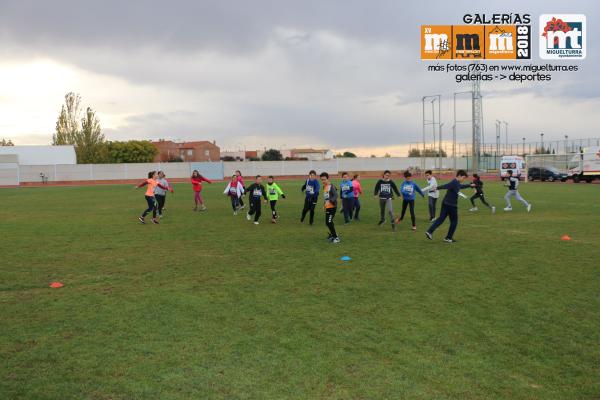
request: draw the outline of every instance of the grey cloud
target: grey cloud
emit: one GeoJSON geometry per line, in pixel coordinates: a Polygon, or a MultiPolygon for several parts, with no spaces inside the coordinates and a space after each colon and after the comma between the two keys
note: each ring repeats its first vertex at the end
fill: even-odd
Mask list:
{"type": "MultiPolygon", "coordinates": [[[[326,141],[334,146],[388,145],[419,140],[421,126],[420,103],[422,95],[440,93],[444,95],[443,115],[450,116],[450,99],[454,91],[470,89],[468,84],[457,85],[448,77],[424,72],[427,64],[419,61],[419,24],[424,23],[440,24],[459,23],[465,12],[529,12],[534,17],[549,10],[586,12],[592,31],[599,7],[594,1],[575,1],[568,4],[539,0],[523,5],[523,1],[507,0],[499,7],[474,6],[472,1],[434,1],[419,3],[393,0],[377,1],[352,0],[326,1],[319,0],[287,1],[265,0],[243,1],[226,0],[214,1],[67,1],[0,0],[0,51],[4,59],[46,57],[96,73],[120,77],[136,85],[148,85],[161,90],[185,93],[185,99],[195,98],[221,106],[224,114],[222,121],[208,121],[193,110],[202,105],[166,104],[181,110],[143,113],[129,117],[121,127],[106,129],[107,136],[153,138],[168,136],[187,138],[208,135],[222,141],[245,135],[305,137],[307,141],[326,141]],[[350,48],[336,50],[336,43],[322,43],[324,33],[343,39],[350,48]],[[391,106],[398,114],[392,117],[386,114],[391,106]]],[[[482,85],[488,103],[508,95],[532,94],[539,98],[561,98],[561,102],[598,99],[600,67],[593,40],[589,40],[589,55],[579,74],[559,74],[551,85],[482,85]]]]}

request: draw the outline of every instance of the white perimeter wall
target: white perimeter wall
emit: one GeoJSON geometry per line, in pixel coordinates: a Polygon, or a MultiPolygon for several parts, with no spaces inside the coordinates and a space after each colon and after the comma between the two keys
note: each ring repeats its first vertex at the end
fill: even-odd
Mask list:
{"type": "MultiPolygon", "coordinates": [[[[123,164],[84,164],[66,165],[62,164],[44,165],[18,165],[18,182],[42,182],[41,173],[50,181],[79,181],[144,179],[151,170],[164,170],[168,178],[189,178],[193,169],[197,169],[204,175],[212,179],[219,179],[233,175],[236,170],[240,170],[244,176],[263,175],[296,176],[305,176],[312,168],[319,173],[325,171],[331,174],[336,174],[343,171],[354,172],[371,172],[387,170],[400,171],[410,168],[434,169],[437,159],[431,158],[425,159],[407,158],[343,158],[326,161],[293,161],[249,162],[197,163],[145,163],[123,164]]],[[[450,158],[442,158],[442,169],[451,169],[454,161],[450,158]]],[[[5,175],[14,175],[15,164],[8,164],[3,167],[9,169],[5,175]]],[[[457,159],[457,168],[466,168],[466,159],[457,159]]]]}

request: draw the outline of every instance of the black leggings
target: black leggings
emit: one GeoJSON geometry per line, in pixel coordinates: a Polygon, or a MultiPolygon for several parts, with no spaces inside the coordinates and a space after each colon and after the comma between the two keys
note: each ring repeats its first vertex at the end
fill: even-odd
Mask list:
{"type": "Polygon", "coordinates": [[[354,200],[354,219],[358,220],[359,218],[359,214],[361,206],[360,202],[358,197],[355,197],[354,200]]]}
{"type": "Polygon", "coordinates": [[[316,204],[316,199],[314,199],[310,197],[305,197],[305,200],[301,218],[301,222],[303,222],[306,216],[306,214],[310,212],[309,222],[312,225],[314,221],[315,208],[316,204]]]}
{"type": "Polygon", "coordinates": [[[250,203],[250,209],[248,213],[250,215],[254,215],[254,222],[258,222],[262,212],[261,211],[261,198],[256,199],[252,198],[251,197],[249,201],[250,203]]]}
{"type": "Polygon", "coordinates": [[[344,221],[347,223],[351,221],[352,220],[354,203],[354,198],[344,198],[342,199],[343,209],[344,221]]]}
{"type": "Polygon", "coordinates": [[[416,225],[414,209],[414,200],[403,200],[401,213],[400,220],[403,220],[407,207],[408,206],[410,210],[411,220],[413,226],[415,226],[416,225]]]}
{"type": "Polygon", "coordinates": [[[166,200],[166,195],[156,195],[155,193],[155,197],[157,204],[157,211],[158,215],[162,215],[162,213],[166,200]]]}
{"type": "Polygon", "coordinates": [[[239,198],[235,196],[230,196],[231,204],[232,208],[234,212],[237,211],[237,210],[240,205],[239,198]]]}
{"type": "Polygon", "coordinates": [[[148,208],[143,212],[142,217],[143,219],[148,213],[152,212],[153,214],[153,218],[157,217],[156,216],[156,210],[157,212],[155,197],[153,196],[145,196],[148,206],[148,208]]]}
{"type": "Polygon", "coordinates": [[[482,192],[480,193],[476,193],[472,196],[469,198],[472,204],[474,208],[475,206],[474,200],[478,198],[482,201],[481,202],[489,208],[490,206],[486,201],[483,193],[482,192]]]}
{"type": "Polygon", "coordinates": [[[277,200],[270,200],[270,206],[273,218],[276,218],[277,216],[276,206],[277,200]]]}
{"type": "Polygon", "coordinates": [[[337,209],[337,208],[333,207],[335,208],[326,208],[325,211],[325,221],[326,225],[329,230],[330,234],[330,237],[334,237],[333,238],[337,237],[337,233],[335,229],[334,222],[334,217],[336,213],[337,209]]]}

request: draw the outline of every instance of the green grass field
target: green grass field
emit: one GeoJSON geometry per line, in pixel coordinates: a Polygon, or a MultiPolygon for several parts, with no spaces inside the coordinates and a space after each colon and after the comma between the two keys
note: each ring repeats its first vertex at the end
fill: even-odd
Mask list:
{"type": "MultiPolygon", "coordinates": [[[[468,213],[468,201],[460,200],[460,221],[455,245],[442,242],[448,223],[437,231],[433,242],[425,239],[427,201],[417,198],[417,233],[405,221],[394,235],[389,226],[378,227],[378,202],[369,195],[363,199],[362,221],[344,227],[339,214],[336,221],[342,244],[328,244],[321,209],[313,227],[298,222],[303,199],[299,182],[280,182],[289,199],[279,201],[280,223],[272,226],[267,217],[256,227],[241,215],[233,217],[222,183],[204,186],[208,212],[192,213],[193,195],[189,184],[176,184],[161,225],[142,225],[135,219],[145,207],[142,189],[135,191],[129,186],[63,187],[1,189],[0,228],[0,399],[600,399],[600,185],[522,184],[520,193],[534,205],[530,215],[516,202],[512,214],[502,212],[504,188],[498,183],[486,183],[488,199],[500,209],[494,216],[481,207],[478,214],[468,213]],[[62,289],[50,289],[47,284],[56,280],[66,284],[62,289]],[[573,237],[569,243],[559,240],[564,233],[573,237]],[[353,258],[348,264],[339,260],[344,254],[353,258]]],[[[365,180],[362,185],[370,193],[375,182],[365,180]]]]}

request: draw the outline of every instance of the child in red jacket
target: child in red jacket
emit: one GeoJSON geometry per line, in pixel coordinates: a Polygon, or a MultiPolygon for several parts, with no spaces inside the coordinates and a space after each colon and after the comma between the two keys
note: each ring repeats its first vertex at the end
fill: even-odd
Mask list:
{"type": "Polygon", "coordinates": [[[212,185],[212,181],[204,177],[196,170],[194,170],[191,177],[191,181],[194,193],[196,193],[194,197],[195,205],[194,211],[198,211],[198,207],[200,204],[200,211],[205,211],[206,209],[201,193],[202,189],[202,182],[206,182],[212,185]]]}

